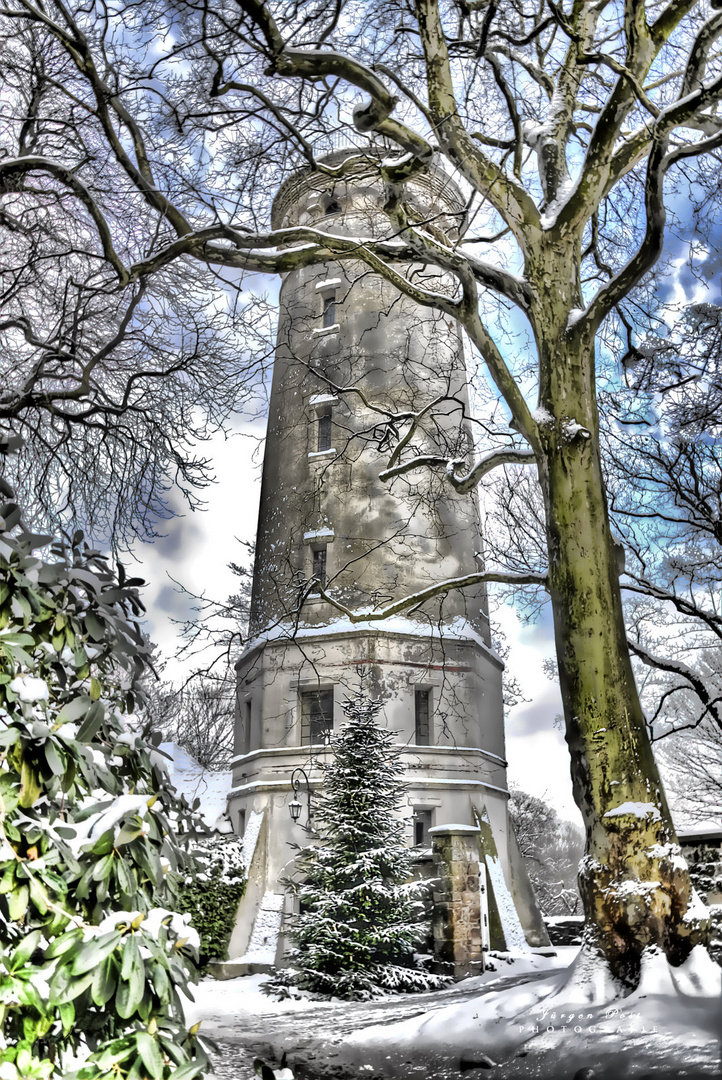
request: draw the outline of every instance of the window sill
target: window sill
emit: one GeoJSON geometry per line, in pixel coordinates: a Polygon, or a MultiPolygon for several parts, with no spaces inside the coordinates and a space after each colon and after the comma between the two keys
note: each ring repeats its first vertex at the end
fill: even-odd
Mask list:
{"type": "Polygon", "coordinates": [[[326,336],[338,333],[341,324],[335,323],[329,326],[316,328],[312,330],[312,336],[326,336]]]}
{"type": "Polygon", "coordinates": [[[334,448],[330,448],[327,450],[317,451],[313,451],[308,453],[308,459],[315,459],[334,456],[338,453],[334,448]]]}

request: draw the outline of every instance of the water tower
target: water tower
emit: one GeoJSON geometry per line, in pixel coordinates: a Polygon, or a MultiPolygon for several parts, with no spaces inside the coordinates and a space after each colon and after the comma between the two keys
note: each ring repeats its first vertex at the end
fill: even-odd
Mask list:
{"type": "MultiPolygon", "coordinates": [[[[292,843],[303,843],[305,834],[291,818],[289,803],[301,801],[304,824],[310,785],[311,803],[329,732],[342,722],[341,701],[358,686],[358,668],[365,669],[370,692],[384,701],[383,720],[404,745],[409,842],[424,852],[434,826],[483,824],[497,851],[500,886],[514,899],[529,941],[539,945],[539,924],[523,885],[525,877],[508,819],[501,675],[503,664],[491,645],[485,589],[452,590],[384,623],[352,623],[318,594],[318,583],[350,611],[363,612],[480,568],[482,543],[477,502],[455,493],[441,476],[420,469],[385,483],[379,477],[390,456],[383,425],[389,414],[419,414],[415,444],[421,451],[463,458],[469,454],[467,375],[461,338],[453,320],[406,297],[361,261],[329,261],[286,273],[280,292],[280,311],[263,474],[252,603],[251,642],[238,662],[238,713],[230,813],[234,828],[245,835],[252,862],[243,914],[229,951],[273,963],[274,935],[284,903],[282,879],[292,867],[292,843]]],[[[282,186],[273,204],[273,228],[309,225],[340,236],[379,237],[391,234],[377,158],[344,149],[324,158],[324,172],[299,171],[282,186]]],[[[455,238],[464,219],[464,199],[448,175],[433,167],[406,187],[412,213],[437,235],[455,238]]],[[[450,282],[421,266],[404,268],[423,290],[447,291],[450,282]]]]}

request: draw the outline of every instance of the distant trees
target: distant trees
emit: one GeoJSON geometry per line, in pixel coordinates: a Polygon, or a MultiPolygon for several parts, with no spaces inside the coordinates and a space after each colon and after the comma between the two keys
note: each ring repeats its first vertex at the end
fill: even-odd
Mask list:
{"type": "Polygon", "coordinates": [[[722,820],[722,730],[709,719],[692,728],[683,729],[663,740],[659,746],[658,752],[670,784],[679,819],[687,827],[702,823],[719,825],[722,820]]]}
{"type": "Polygon", "coordinates": [[[571,822],[560,819],[556,811],[542,799],[514,787],[508,806],[510,815],[529,877],[542,913],[553,916],[578,913],[581,903],[577,883],[579,864],[584,852],[584,838],[582,830],[571,822]]]}
{"type": "Polygon", "coordinates": [[[194,602],[194,613],[183,626],[183,641],[176,657],[189,673],[179,685],[162,679],[164,663],[157,665],[161,679],[148,677],[146,699],[141,718],[146,731],[162,733],[164,738],[182,746],[206,769],[221,770],[229,768],[234,748],[234,723],[236,704],[236,689],[234,663],[247,638],[252,580],[253,544],[243,544],[249,563],[241,564],[233,562],[228,565],[237,578],[237,589],[223,602],[205,596],[193,596],[184,590],[185,595],[194,602]]]}
{"type": "Polygon", "coordinates": [[[628,637],[632,654],[638,661],[644,701],[655,740],[677,727],[710,722],[722,730],[722,688],[718,676],[722,653],[722,459],[719,446],[722,435],[722,308],[709,302],[684,306],[675,325],[664,332],[652,327],[622,355],[626,388],[606,395],[602,403],[611,513],[626,553],[622,585],[626,598],[628,637]]]}
{"type": "Polygon", "coordinates": [[[233,667],[218,676],[200,673],[179,689],[174,689],[166,684],[156,693],[154,705],[144,716],[146,729],[162,734],[163,740],[175,742],[184,749],[204,768],[216,771],[228,769],[233,755],[234,746],[235,684],[233,667]]]}

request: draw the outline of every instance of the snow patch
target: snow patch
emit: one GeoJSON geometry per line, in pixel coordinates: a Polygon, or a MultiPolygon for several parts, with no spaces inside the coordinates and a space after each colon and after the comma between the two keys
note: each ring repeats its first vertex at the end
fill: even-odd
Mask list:
{"type": "Polygon", "coordinates": [[[571,1006],[588,1005],[606,1005],[623,995],[623,986],[613,976],[608,964],[601,954],[587,946],[582,946],[576,958],[555,989],[545,1001],[545,1007],[554,1008],[563,1004],[571,1006]]]}
{"type": "Polygon", "coordinates": [[[591,439],[591,433],[582,425],[577,422],[576,418],[572,418],[563,420],[561,428],[563,437],[566,441],[571,442],[578,436],[584,439],[591,439]]]}
{"type": "Polygon", "coordinates": [[[250,868],[264,816],[264,812],[252,810],[248,816],[243,836],[243,850],[242,857],[244,865],[246,869],[250,868]]]}
{"type": "Polygon", "coordinates": [[[637,879],[626,879],[604,890],[605,893],[612,894],[619,898],[638,896],[641,897],[650,896],[662,888],[660,881],[641,881],[637,879]]]}
{"type": "Polygon", "coordinates": [[[545,425],[552,426],[554,423],[554,419],[549,411],[542,407],[539,407],[532,413],[532,417],[538,425],[545,425]]]}
{"type": "Polygon", "coordinates": [[[687,862],[682,855],[680,845],[672,843],[662,844],[656,843],[647,848],[650,858],[664,860],[670,863],[674,869],[685,870],[688,866],[687,862]]]}
{"type": "MultiPolygon", "coordinates": [[[[316,530],[311,530],[304,533],[304,541],[319,539],[333,539],[335,534],[332,528],[324,527],[316,530]]],[[[324,451],[321,453],[328,453],[328,451],[324,451]]]]}
{"type": "Polygon", "coordinates": [[[696,889],[693,888],[687,909],[683,917],[683,921],[688,924],[693,924],[706,921],[709,918],[710,912],[709,908],[705,905],[696,889]]]}
{"type": "Polygon", "coordinates": [[[694,948],[685,962],[678,967],[672,967],[661,950],[655,947],[646,949],[642,957],[639,984],[630,996],[629,1000],[651,996],[674,996],[681,995],[697,1000],[706,998],[718,1001],[722,992],[722,969],[713,960],[705,948],[699,945],[694,948]]]}
{"type": "Polygon", "coordinates": [[[627,801],[614,808],[611,809],[604,814],[604,818],[610,818],[627,815],[633,816],[642,820],[649,818],[653,821],[661,821],[661,814],[657,806],[652,803],[635,802],[627,801]]]}
{"type": "Polygon", "coordinates": [[[473,826],[466,824],[450,824],[446,825],[434,826],[428,829],[429,835],[442,835],[451,832],[474,834],[479,834],[480,830],[478,826],[473,826]]]}
{"type": "Polygon", "coordinates": [[[506,943],[508,949],[528,952],[529,948],[512,898],[505,881],[500,863],[497,857],[486,855],[485,860],[498,910],[506,943]]]}
{"type": "Polygon", "coordinates": [[[229,833],[233,831],[227,815],[227,802],[232,783],[232,771],[214,771],[203,767],[186,751],[175,742],[165,742],[158,745],[158,750],[163,757],[164,767],[172,784],[179,795],[184,796],[191,807],[197,797],[200,801],[198,812],[209,828],[218,833],[229,833]]]}
{"type": "Polygon", "coordinates": [[[27,675],[14,678],[9,685],[10,690],[16,694],[21,702],[32,703],[49,700],[49,689],[47,683],[42,679],[27,675]]]}
{"type": "Polygon", "coordinates": [[[238,958],[241,962],[273,965],[275,961],[278,939],[280,932],[285,898],[283,894],[276,894],[269,891],[265,893],[255,919],[247,951],[242,957],[238,958]]]}
{"type": "MultiPolygon", "coordinates": [[[[240,658],[238,664],[252,650],[268,642],[282,640],[290,641],[312,637],[358,633],[371,631],[378,634],[399,634],[443,641],[451,639],[473,641],[488,654],[501,662],[499,655],[484,640],[480,632],[467,620],[458,615],[447,624],[424,623],[399,616],[392,616],[381,621],[366,620],[354,622],[347,618],[341,618],[319,625],[280,624],[250,640],[240,658]]],[[[304,533],[304,540],[322,538],[322,532],[304,533]]],[[[373,608],[357,614],[373,614],[373,608]]],[[[330,531],[325,538],[335,536],[330,531]]]]}

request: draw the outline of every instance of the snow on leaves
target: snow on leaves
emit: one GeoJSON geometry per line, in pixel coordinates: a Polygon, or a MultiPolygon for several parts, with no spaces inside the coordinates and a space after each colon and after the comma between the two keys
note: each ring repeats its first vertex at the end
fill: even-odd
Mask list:
{"type": "Polygon", "coordinates": [[[27,533],[19,517],[0,508],[0,913],[6,925],[0,949],[0,978],[2,982],[0,1064],[3,1080],[62,1074],[88,1080],[119,1074],[163,1080],[188,1080],[204,1071],[209,1059],[195,1032],[185,1028],[179,992],[194,980],[198,933],[172,908],[180,874],[193,865],[179,838],[198,824],[174,795],[148,744],[133,729],[133,709],[147,652],[134,617],[142,611],[133,580],[114,574],[98,553],[87,549],[79,532],[68,545],[55,544],[45,559],[33,553],[49,541],[27,533]],[[68,1073],[69,1054],[86,1058],[76,1074],[68,1073]]]}

